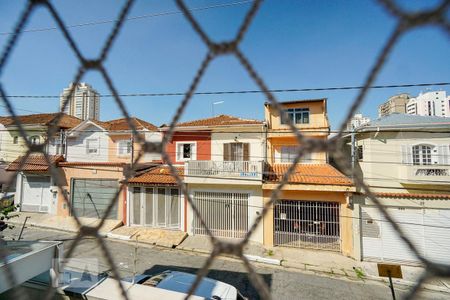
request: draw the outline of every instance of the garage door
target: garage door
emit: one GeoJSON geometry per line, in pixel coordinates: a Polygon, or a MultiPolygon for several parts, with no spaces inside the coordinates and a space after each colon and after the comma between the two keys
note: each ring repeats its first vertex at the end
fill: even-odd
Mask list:
{"type": "Polygon", "coordinates": [[[21,211],[36,212],[49,212],[52,194],[50,191],[50,177],[40,176],[24,176],[23,181],[21,201],[21,211]]]}
{"type": "MultiPolygon", "coordinates": [[[[450,263],[450,234],[450,210],[428,209],[389,208],[388,211],[422,255],[435,262],[450,263]]],[[[365,207],[362,211],[363,258],[370,259],[405,262],[417,262],[417,258],[401,239],[399,235],[380,213],[378,209],[365,207]]]]}
{"type": "Polygon", "coordinates": [[[339,203],[331,202],[308,201],[278,200],[274,206],[274,245],[281,246],[339,251],[341,248],[340,225],[340,207],[339,203]]]}
{"type": "MultiPolygon", "coordinates": [[[[213,235],[217,237],[238,238],[244,238],[248,230],[248,203],[249,193],[243,193],[211,192],[203,191],[194,193],[194,202],[207,226],[211,231],[213,235]]],[[[194,213],[194,234],[207,235],[206,229],[202,225],[199,218],[194,213]]]]}
{"type": "MultiPolygon", "coordinates": [[[[98,179],[72,179],[72,195],[71,199],[73,207],[73,213],[79,217],[102,218],[104,215],[108,206],[116,195],[119,188],[118,180],[98,179]]],[[[115,203],[110,213],[106,218],[113,219],[117,219],[117,214],[118,200],[116,199],[115,203]]]]}

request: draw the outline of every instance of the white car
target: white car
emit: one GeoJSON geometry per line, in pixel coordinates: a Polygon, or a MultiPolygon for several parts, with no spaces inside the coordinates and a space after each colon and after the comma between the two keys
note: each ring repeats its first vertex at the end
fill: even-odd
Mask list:
{"type": "MultiPolygon", "coordinates": [[[[184,272],[174,271],[168,270],[156,275],[139,275],[135,277],[135,284],[146,285],[167,290],[174,291],[187,294],[191,286],[195,282],[196,275],[184,272]]],[[[201,281],[197,289],[193,294],[193,295],[202,297],[207,299],[218,300],[237,300],[246,299],[235,287],[229,284],[216,280],[210,278],[204,277],[201,281]]],[[[129,278],[125,281],[131,281],[129,278]]]]}

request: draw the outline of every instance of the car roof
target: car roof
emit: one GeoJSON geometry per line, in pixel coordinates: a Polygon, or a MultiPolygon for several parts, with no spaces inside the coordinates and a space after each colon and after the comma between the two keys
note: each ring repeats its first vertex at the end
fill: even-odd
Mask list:
{"type": "MultiPolygon", "coordinates": [[[[237,291],[235,287],[226,283],[216,280],[210,278],[204,277],[201,281],[198,288],[194,293],[194,295],[203,297],[208,298],[212,298],[213,296],[217,296],[221,299],[236,299],[237,291]]],[[[194,282],[197,275],[184,272],[174,271],[170,271],[165,273],[169,274],[155,287],[171,290],[184,293],[187,293],[194,282]]]]}

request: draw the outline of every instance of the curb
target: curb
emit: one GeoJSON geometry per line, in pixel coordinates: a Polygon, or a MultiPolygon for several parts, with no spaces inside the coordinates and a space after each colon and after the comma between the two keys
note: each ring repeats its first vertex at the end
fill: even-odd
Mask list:
{"type": "MultiPolygon", "coordinates": [[[[55,231],[59,231],[67,233],[77,233],[78,231],[61,228],[57,228],[49,226],[42,225],[37,223],[31,222],[28,221],[26,224],[25,229],[27,226],[32,227],[47,229],[55,231]]],[[[16,225],[23,225],[23,223],[21,222],[11,221],[10,219],[9,223],[16,225]]],[[[108,233],[109,232],[98,232],[99,235],[103,237],[107,237],[108,233]]]]}
{"type": "Polygon", "coordinates": [[[268,258],[263,257],[254,255],[244,254],[245,257],[250,261],[254,261],[256,262],[268,264],[281,266],[281,260],[268,258]]]}

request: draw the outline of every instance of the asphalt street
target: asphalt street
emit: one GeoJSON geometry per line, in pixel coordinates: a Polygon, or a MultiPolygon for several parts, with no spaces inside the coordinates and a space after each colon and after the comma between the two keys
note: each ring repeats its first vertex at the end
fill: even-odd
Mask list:
{"type": "MultiPolygon", "coordinates": [[[[392,299],[388,285],[372,281],[353,280],[344,278],[337,278],[307,273],[287,268],[258,264],[254,264],[255,270],[261,275],[268,286],[274,299],[392,299]]],[[[137,256],[134,255],[136,246],[132,243],[105,239],[106,245],[112,255],[115,264],[120,272],[121,277],[133,275],[135,260],[137,273],[153,274],[166,270],[177,270],[195,273],[205,262],[208,256],[195,253],[189,253],[181,250],[141,245],[137,246],[137,256]]],[[[250,299],[259,299],[258,292],[249,281],[246,270],[241,262],[228,258],[217,258],[214,262],[207,276],[231,284],[240,290],[242,294],[250,299]]],[[[72,257],[81,258],[86,261],[98,262],[99,271],[108,271],[110,268],[100,246],[94,238],[84,238],[77,245],[72,257]]],[[[74,234],[57,231],[39,229],[33,227],[24,229],[22,240],[60,240],[64,242],[64,250],[66,254],[73,242],[74,234]]],[[[448,299],[449,295],[430,291],[423,291],[420,295],[420,299],[448,299]]],[[[19,228],[2,232],[5,238],[17,238],[19,228]]],[[[397,288],[396,292],[399,299],[406,294],[407,290],[397,288]]]]}

